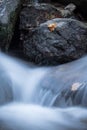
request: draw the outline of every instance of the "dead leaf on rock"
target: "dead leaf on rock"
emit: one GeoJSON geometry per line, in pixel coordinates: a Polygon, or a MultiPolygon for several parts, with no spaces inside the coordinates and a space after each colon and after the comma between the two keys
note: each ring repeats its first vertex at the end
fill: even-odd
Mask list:
{"type": "Polygon", "coordinates": [[[51,32],[54,31],[57,26],[57,24],[55,23],[51,23],[53,24],[49,24],[48,27],[51,32]]]}
{"type": "Polygon", "coordinates": [[[71,88],[71,91],[77,91],[78,89],[81,85],[81,83],[77,82],[78,83],[74,83],[71,88]]]}

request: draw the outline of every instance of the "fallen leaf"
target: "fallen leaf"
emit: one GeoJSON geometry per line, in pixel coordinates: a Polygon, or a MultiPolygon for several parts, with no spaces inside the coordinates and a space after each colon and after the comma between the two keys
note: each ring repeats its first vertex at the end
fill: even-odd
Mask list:
{"type": "Polygon", "coordinates": [[[77,82],[78,83],[74,83],[71,88],[71,91],[77,91],[78,89],[81,85],[81,83],[77,82]]]}
{"type": "Polygon", "coordinates": [[[51,32],[54,31],[57,26],[57,24],[55,23],[51,23],[53,24],[49,24],[48,27],[51,32]]]}

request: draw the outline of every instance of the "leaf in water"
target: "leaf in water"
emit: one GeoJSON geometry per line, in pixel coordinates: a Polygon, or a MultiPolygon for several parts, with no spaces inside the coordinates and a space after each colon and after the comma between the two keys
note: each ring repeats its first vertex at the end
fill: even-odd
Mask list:
{"type": "Polygon", "coordinates": [[[48,27],[51,32],[54,31],[57,26],[57,24],[55,23],[51,23],[53,24],[49,24],[48,27]]]}
{"type": "Polygon", "coordinates": [[[77,82],[78,83],[74,83],[71,88],[71,91],[77,91],[78,89],[81,85],[81,83],[77,82]]]}

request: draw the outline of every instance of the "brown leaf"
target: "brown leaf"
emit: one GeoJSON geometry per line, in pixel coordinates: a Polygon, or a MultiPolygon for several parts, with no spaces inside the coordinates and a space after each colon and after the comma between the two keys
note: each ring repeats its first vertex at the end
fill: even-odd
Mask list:
{"type": "Polygon", "coordinates": [[[57,26],[57,24],[55,23],[51,23],[53,24],[49,24],[48,27],[51,32],[54,31],[57,26]]]}

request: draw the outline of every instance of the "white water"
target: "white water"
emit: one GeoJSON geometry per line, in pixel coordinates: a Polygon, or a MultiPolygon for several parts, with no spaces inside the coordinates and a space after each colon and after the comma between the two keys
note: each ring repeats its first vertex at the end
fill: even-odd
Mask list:
{"type": "Polygon", "coordinates": [[[10,57],[3,55],[5,54],[0,54],[0,64],[4,70],[11,80],[12,84],[12,87],[14,100],[22,102],[29,102],[27,103],[33,102],[33,98],[36,90],[41,79],[43,78],[47,71],[47,69],[43,68],[41,68],[29,67],[29,63],[28,65],[23,62],[22,61],[17,59],[13,59],[10,57]]]}
{"type": "MultiPolygon", "coordinates": [[[[12,92],[14,99],[12,103],[9,103],[0,107],[0,130],[87,130],[87,110],[83,108],[73,108],[75,107],[65,109],[53,108],[46,107],[38,105],[34,105],[37,103],[43,105],[44,103],[45,102],[49,104],[49,101],[52,105],[56,97],[56,95],[53,96],[55,97],[51,97],[51,91],[44,91],[44,95],[42,91],[40,95],[41,100],[39,100],[36,102],[35,98],[37,98],[37,91],[38,91],[40,87],[39,84],[44,77],[50,69],[48,68],[37,68],[31,65],[23,63],[22,61],[15,59],[14,59],[3,54],[0,54],[0,69],[6,73],[10,79],[12,84],[11,85],[12,92]],[[49,96],[49,100],[48,98],[49,96]]],[[[2,84],[4,81],[2,80],[0,84],[0,87],[3,87],[2,84]]],[[[1,93],[0,92],[0,96],[1,94],[3,99],[5,95],[1,93]]],[[[4,88],[7,87],[6,85],[4,88]]],[[[5,89],[2,90],[5,91],[5,89]]]]}
{"type": "Polygon", "coordinates": [[[76,108],[62,109],[55,109],[47,108],[39,106],[27,104],[19,104],[15,103],[17,104],[13,104],[5,106],[0,108],[0,130],[87,130],[87,111],[86,109],[76,108]]]}

